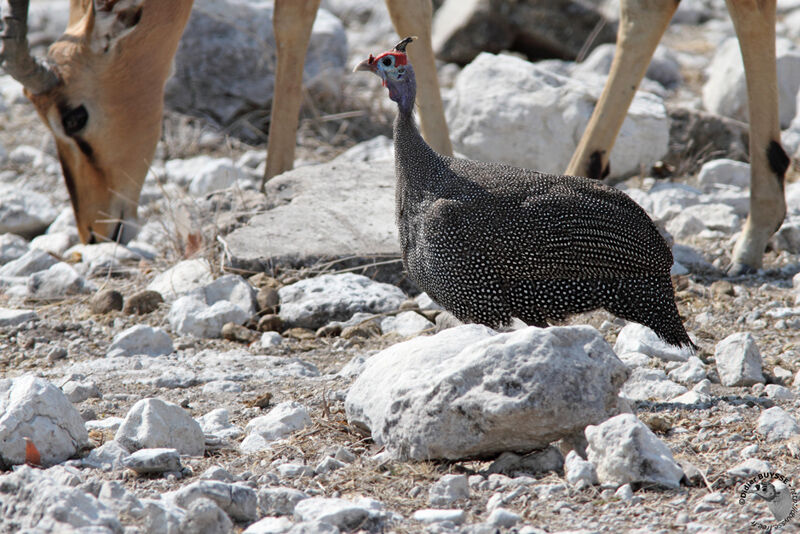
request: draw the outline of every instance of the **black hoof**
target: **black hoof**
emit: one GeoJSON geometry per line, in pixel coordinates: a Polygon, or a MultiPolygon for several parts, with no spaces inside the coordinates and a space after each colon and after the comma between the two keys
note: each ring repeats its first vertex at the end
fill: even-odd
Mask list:
{"type": "Polygon", "coordinates": [[[729,268],[727,272],[728,276],[738,276],[755,274],[758,270],[746,264],[738,263],[733,263],[729,268]]]}

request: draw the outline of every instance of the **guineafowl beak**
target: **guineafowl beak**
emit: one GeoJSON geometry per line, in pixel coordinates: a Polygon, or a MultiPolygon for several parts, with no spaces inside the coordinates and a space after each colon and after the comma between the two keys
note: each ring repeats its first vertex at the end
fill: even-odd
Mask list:
{"type": "Polygon", "coordinates": [[[353,72],[364,71],[372,72],[377,74],[377,63],[374,58],[370,53],[370,57],[359,63],[353,70],[353,72]]]}

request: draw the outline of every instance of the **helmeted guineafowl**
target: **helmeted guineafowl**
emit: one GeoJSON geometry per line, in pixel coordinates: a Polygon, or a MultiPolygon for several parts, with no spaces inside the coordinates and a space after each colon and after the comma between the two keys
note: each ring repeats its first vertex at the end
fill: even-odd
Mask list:
{"type": "Polygon", "coordinates": [[[482,323],[494,327],[508,325],[514,316],[531,325],[547,326],[547,321],[564,319],[568,315],[602,307],[620,317],[646,325],[671,345],[695,347],[685,330],[675,304],[670,272],[673,261],[670,249],[644,210],[622,192],[587,178],[551,175],[504,165],[441,156],[432,150],[420,135],[412,116],[417,82],[404,50],[412,38],[406,38],[390,51],[364,61],[355,68],[379,75],[399,109],[394,125],[396,179],[396,215],[404,264],[409,274],[422,290],[462,321],[482,323]]]}

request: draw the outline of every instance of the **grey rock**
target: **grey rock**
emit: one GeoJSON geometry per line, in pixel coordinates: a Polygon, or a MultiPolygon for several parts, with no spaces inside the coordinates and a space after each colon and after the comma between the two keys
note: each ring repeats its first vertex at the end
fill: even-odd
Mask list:
{"type": "Polygon", "coordinates": [[[754,458],[748,458],[748,459],[727,470],[726,473],[731,476],[738,478],[748,478],[761,473],[768,472],[772,469],[770,463],[760,459],[754,458]]]}
{"type": "Polygon", "coordinates": [[[253,521],[258,518],[258,500],[256,492],[248,486],[236,483],[232,484],[213,480],[201,480],[187,485],[173,493],[172,497],[179,506],[187,508],[196,500],[204,498],[212,500],[232,518],[237,521],[253,521]]]}
{"type": "Polygon", "coordinates": [[[180,455],[176,449],[170,448],[145,448],[137,451],[124,458],[122,462],[125,467],[141,474],[146,473],[153,473],[176,472],[180,471],[182,467],[180,459],[180,455]]]}
{"type": "MultiPolygon", "coordinates": [[[[271,101],[274,88],[275,58],[275,42],[272,25],[273,7],[271,3],[256,3],[233,0],[202,0],[195,3],[175,58],[175,74],[167,84],[165,99],[167,105],[176,110],[210,118],[224,125],[231,125],[236,118],[249,111],[266,109],[271,101]]],[[[338,92],[338,85],[344,71],[347,54],[347,41],[341,22],[328,12],[320,9],[312,29],[308,52],[304,64],[304,85],[317,97],[338,92]]]]}
{"type": "Polygon", "coordinates": [[[139,499],[131,492],[127,491],[123,485],[116,481],[108,481],[103,482],[97,495],[99,501],[111,509],[119,515],[123,514],[128,517],[135,519],[140,519],[144,517],[144,507],[139,499]]]}
{"type": "Polygon", "coordinates": [[[140,400],[130,409],[115,436],[115,440],[133,452],[143,448],[175,448],[182,454],[193,456],[202,456],[205,450],[205,438],[199,424],[184,410],[180,406],[154,398],[140,400]]]}
{"type": "Polygon", "coordinates": [[[348,319],[357,312],[380,313],[397,309],[407,299],[402,290],[394,286],[374,281],[364,276],[350,273],[332,275],[324,275],[303,280],[281,288],[279,292],[281,303],[280,315],[285,325],[316,329],[332,321],[339,321],[348,319]]]}
{"type": "Polygon", "coordinates": [[[294,512],[295,507],[297,503],[310,497],[305,493],[297,489],[286,487],[274,487],[272,488],[263,488],[258,491],[258,499],[259,509],[262,515],[287,516],[291,516],[294,512]]]}
{"type": "Polygon", "coordinates": [[[121,469],[124,467],[124,459],[131,455],[130,451],[116,440],[111,440],[106,442],[102,445],[92,450],[82,461],[82,466],[109,471],[121,469]]]}
{"type": "Polygon", "coordinates": [[[0,206],[0,234],[13,233],[27,238],[31,238],[44,232],[60,213],[48,197],[34,191],[22,189],[18,186],[2,185],[0,189],[0,198],[4,199],[0,206]]]}
{"type": "Polygon", "coordinates": [[[776,406],[765,410],[761,413],[758,419],[756,431],[765,437],[768,442],[773,442],[791,438],[800,434],[800,428],[795,418],[780,407],[776,406]]]}
{"type": "Polygon", "coordinates": [[[76,455],[83,449],[89,446],[88,434],[80,414],[67,399],[61,390],[46,380],[29,375],[11,379],[0,379],[0,462],[6,466],[16,465],[24,463],[26,446],[23,438],[29,438],[38,450],[44,465],[51,465],[63,462],[76,455]]]}
{"type": "Polygon", "coordinates": [[[72,232],[48,232],[49,233],[40,235],[31,240],[30,247],[40,249],[44,251],[61,257],[65,256],[67,250],[79,243],[78,231],[72,232]]]}
{"type": "Polygon", "coordinates": [[[716,159],[703,164],[697,178],[699,186],[706,191],[710,191],[719,186],[731,186],[744,189],[748,189],[750,185],[750,165],[744,162],[728,159],[716,159]]]}
{"type": "Polygon", "coordinates": [[[370,430],[374,441],[385,447],[389,455],[404,458],[461,458],[513,450],[530,450],[544,447],[553,441],[583,430],[587,424],[599,422],[618,412],[617,394],[628,373],[596,330],[589,327],[574,327],[539,329],[532,327],[502,335],[480,325],[464,325],[427,337],[420,337],[393,346],[370,358],[348,393],[345,406],[350,423],[370,430]],[[482,421],[477,429],[473,421],[482,421]]]}
{"type": "Polygon", "coordinates": [[[294,463],[286,463],[278,466],[279,475],[283,478],[291,478],[310,477],[314,475],[314,469],[310,466],[294,463]]]}
{"type": "Polygon", "coordinates": [[[489,515],[486,521],[488,524],[494,527],[510,528],[522,521],[522,517],[518,514],[510,510],[503,508],[495,508],[489,515]]]}
{"type": "Polygon", "coordinates": [[[235,478],[228,470],[220,466],[216,465],[210,467],[203,472],[199,476],[200,479],[215,480],[223,482],[233,482],[235,478]]]}
{"type": "Polygon", "coordinates": [[[314,469],[315,474],[326,474],[346,466],[347,464],[337,459],[330,456],[326,456],[322,461],[320,461],[314,469]]]}
{"type": "Polygon", "coordinates": [[[82,489],[61,484],[58,480],[50,475],[49,471],[23,466],[12,472],[0,477],[0,515],[3,519],[3,523],[14,531],[53,533],[60,532],[88,532],[100,534],[123,534],[123,528],[114,512],[92,495],[82,489]]]}
{"type": "Polygon", "coordinates": [[[0,265],[4,265],[9,262],[17,259],[24,255],[29,249],[29,242],[24,238],[12,233],[3,233],[0,237],[0,265]]]}
{"type": "Polygon", "coordinates": [[[587,427],[585,432],[588,442],[587,452],[589,461],[596,466],[599,482],[619,485],[631,483],[641,483],[654,484],[669,488],[678,488],[684,472],[675,461],[669,448],[655,436],[649,428],[632,414],[621,414],[606,421],[600,425],[587,427]]]}
{"type": "Polygon", "coordinates": [[[201,155],[188,159],[174,159],[167,162],[165,166],[165,170],[169,179],[180,185],[188,186],[189,192],[194,196],[203,196],[215,191],[229,188],[238,184],[243,185],[252,181],[246,173],[234,165],[230,158],[217,158],[205,155],[201,155]]]}
{"type": "Polygon", "coordinates": [[[101,394],[95,382],[87,380],[83,377],[76,377],[63,384],[61,389],[68,400],[74,404],[80,403],[90,398],[100,398],[101,394]]]}
{"type": "Polygon", "coordinates": [[[707,374],[702,360],[692,355],[687,361],[669,372],[668,376],[672,380],[685,385],[692,385],[701,381],[706,378],[707,374]]]}
{"type": "Polygon", "coordinates": [[[166,332],[160,328],[143,325],[136,325],[121,332],[114,337],[105,356],[110,357],[126,356],[127,357],[139,355],[154,356],[166,355],[172,353],[174,349],[172,340],[166,332]]]}
{"type": "Polygon", "coordinates": [[[201,426],[202,430],[207,434],[212,434],[221,438],[231,439],[235,439],[242,435],[242,430],[238,427],[229,422],[229,411],[224,408],[218,408],[198,418],[197,421],[201,426]]]}
{"type": "MultiPolygon", "coordinates": [[[[242,534],[283,534],[289,532],[296,523],[285,517],[265,517],[250,525],[244,530],[242,534]]],[[[335,529],[336,528],[331,525],[331,528],[335,529]]],[[[337,528],[335,532],[339,532],[337,528]]]]}
{"type": "Polygon", "coordinates": [[[262,349],[266,349],[273,348],[279,346],[283,343],[284,338],[277,332],[272,331],[268,331],[263,333],[260,339],[260,345],[262,349]]]}
{"type": "Polygon", "coordinates": [[[614,25],[607,22],[599,10],[591,4],[574,1],[523,3],[504,0],[480,0],[466,2],[462,0],[446,0],[436,13],[433,25],[433,43],[436,56],[445,61],[463,64],[470,63],[481,51],[498,52],[511,49],[536,58],[551,57],[574,60],[583,51],[590,34],[592,38],[591,46],[613,42],[615,38],[614,25]]]}
{"type": "Polygon", "coordinates": [[[228,323],[242,324],[256,313],[255,290],[239,275],[225,275],[212,282],[194,290],[173,302],[167,318],[173,330],[180,335],[193,335],[199,337],[220,337],[224,325],[228,323]]]}
{"type": "Polygon", "coordinates": [[[430,487],[428,500],[429,504],[435,507],[444,507],[450,505],[456,501],[469,498],[470,492],[466,475],[444,475],[430,487]]]}
{"type": "Polygon", "coordinates": [[[521,472],[533,474],[540,474],[550,472],[558,472],[562,470],[564,465],[564,457],[558,449],[552,446],[540,450],[534,451],[523,456],[518,455],[509,451],[503,453],[494,461],[489,466],[485,471],[489,473],[501,473],[512,476],[521,472]]]}
{"type": "Polygon", "coordinates": [[[746,386],[765,382],[762,372],[762,362],[760,352],[753,336],[748,332],[740,332],[728,336],[717,344],[715,348],[715,357],[716,367],[722,384],[726,386],[746,386]]]}
{"type": "MultiPolygon", "coordinates": [[[[245,226],[224,237],[226,264],[234,268],[270,272],[279,267],[300,267],[313,264],[320,260],[350,259],[339,264],[343,266],[361,265],[373,262],[376,257],[400,257],[400,252],[394,216],[394,165],[389,162],[367,164],[332,162],[327,164],[301,167],[283,174],[269,181],[266,186],[267,202],[273,208],[251,218],[245,226]],[[353,213],[359,214],[359,224],[353,224],[353,213]],[[326,180],[320,180],[318,176],[327,176],[326,180]]],[[[392,272],[399,274],[401,268],[397,265],[392,272]]]]}
{"type": "Polygon", "coordinates": [[[201,532],[205,534],[228,534],[233,532],[233,523],[225,512],[213,499],[201,498],[192,501],[186,506],[187,512],[180,524],[180,531],[188,534],[190,532],[201,532]]]}
{"type": "Polygon", "coordinates": [[[792,391],[792,390],[784,386],[776,384],[769,384],[765,386],[765,392],[768,398],[779,401],[791,401],[795,399],[796,395],[792,391]]]}

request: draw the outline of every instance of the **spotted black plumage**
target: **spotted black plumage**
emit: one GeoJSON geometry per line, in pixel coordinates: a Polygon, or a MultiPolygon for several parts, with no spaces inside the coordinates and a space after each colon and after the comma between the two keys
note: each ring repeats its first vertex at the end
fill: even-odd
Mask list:
{"type": "Polygon", "coordinates": [[[420,136],[412,115],[416,83],[411,66],[404,63],[404,41],[395,50],[363,62],[357,69],[377,72],[384,80],[399,108],[394,127],[396,178],[396,216],[405,267],[418,286],[462,321],[486,324],[493,327],[507,325],[514,316],[532,325],[547,326],[547,322],[602,307],[616,315],[648,326],[670,345],[694,347],[679,318],[669,272],[673,262],[671,252],[646,212],[622,192],[587,178],[551,175],[494,163],[486,163],[442,156],[433,151],[420,136]],[[384,63],[388,53],[395,58],[390,66],[384,63]]]}

